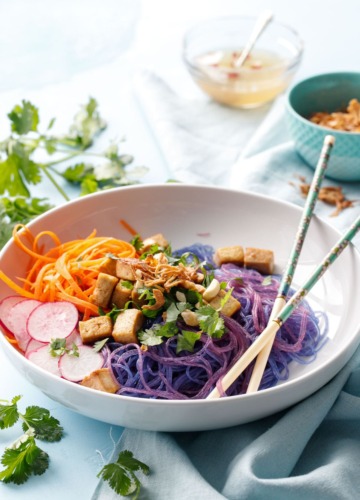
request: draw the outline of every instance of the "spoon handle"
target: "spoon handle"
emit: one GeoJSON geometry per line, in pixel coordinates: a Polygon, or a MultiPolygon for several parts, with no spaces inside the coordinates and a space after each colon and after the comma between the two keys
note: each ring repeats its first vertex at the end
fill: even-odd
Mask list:
{"type": "Polygon", "coordinates": [[[255,43],[263,31],[272,19],[273,15],[272,11],[266,10],[262,12],[257,20],[249,39],[241,53],[238,59],[234,63],[234,67],[238,68],[242,66],[253,47],[255,43]]]}

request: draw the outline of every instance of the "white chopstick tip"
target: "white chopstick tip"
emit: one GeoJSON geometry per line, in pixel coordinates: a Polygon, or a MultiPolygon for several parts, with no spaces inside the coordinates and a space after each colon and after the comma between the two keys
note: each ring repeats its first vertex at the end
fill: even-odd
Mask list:
{"type": "Polygon", "coordinates": [[[330,145],[333,146],[335,142],[335,137],[331,135],[326,135],[324,142],[326,145],[330,145]]]}

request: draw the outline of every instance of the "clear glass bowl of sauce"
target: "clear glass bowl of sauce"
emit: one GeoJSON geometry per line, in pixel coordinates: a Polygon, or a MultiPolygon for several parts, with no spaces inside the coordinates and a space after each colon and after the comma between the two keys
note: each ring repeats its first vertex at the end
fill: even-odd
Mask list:
{"type": "Polygon", "coordinates": [[[288,87],[294,74],[300,63],[303,50],[303,44],[298,34],[290,27],[273,21],[267,27],[258,40],[245,62],[240,68],[236,67],[235,63],[248,39],[256,21],[256,17],[233,17],[208,20],[187,31],[184,40],[183,56],[186,65],[193,79],[203,91],[216,101],[229,106],[243,108],[254,108],[271,101],[288,87]]]}

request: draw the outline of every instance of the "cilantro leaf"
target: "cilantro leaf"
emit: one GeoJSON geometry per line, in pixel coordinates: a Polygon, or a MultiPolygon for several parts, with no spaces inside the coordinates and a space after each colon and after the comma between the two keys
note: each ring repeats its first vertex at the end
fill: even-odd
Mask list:
{"type": "Polygon", "coordinates": [[[14,155],[10,155],[6,160],[0,162],[0,194],[4,194],[6,191],[10,196],[14,196],[18,195],[27,197],[31,195],[22,177],[18,168],[18,163],[17,159],[14,155]]]}
{"type": "Polygon", "coordinates": [[[96,476],[108,482],[111,488],[119,495],[128,496],[132,495],[132,498],[138,498],[140,491],[141,483],[133,472],[140,471],[147,476],[150,472],[150,468],[144,463],[133,457],[133,453],[125,449],[124,451],[120,452],[116,462],[105,465],[96,476]]]}
{"type": "Polygon", "coordinates": [[[93,344],[93,350],[96,352],[100,352],[105,345],[109,339],[109,337],[108,337],[101,340],[97,341],[93,344]]]}
{"type": "Polygon", "coordinates": [[[125,280],[121,280],[121,285],[126,288],[130,290],[132,290],[134,287],[134,283],[130,281],[125,280]]]}
{"type": "Polygon", "coordinates": [[[136,234],[132,240],[131,239],[130,244],[132,244],[137,251],[138,251],[144,246],[141,238],[140,235],[136,234]]]}
{"type": "Polygon", "coordinates": [[[63,177],[68,181],[72,183],[79,183],[79,184],[87,177],[85,176],[92,172],[92,168],[84,163],[80,163],[76,163],[76,164],[65,169],[65,170],[62,174],[63,177]]]}
{"type": "Polygon", "coordinates": [[[33,218],[39,215],[52,208],[52,205],[48,204],[45,199],[36,198],[28,199],[24,197],[20,197],[12,198],[2,197],[0,200],[0,216],[7,216],[10,222],[16,223],[20,220],[24,223],[29,222],[33,218]]]}
{"type": "Polygon", "coordinates": [[[189,308],[189,304],[188,304],[184,302],[179,302],[175,303],[171,303],[169,307],[167,308],[166,313],[166,322],[172,322],[176,321],[178,317],[185,309],[189,308]]]}
{"type": "Polygon", "coordinates": [[[21,396],[16,396],[10,401],[0,401],[0,429],[4,429],[12,426],[18,421],[19,415],[17,406],[17,402],[21,399],[21,396]]]}
{"type": "Polygon", "coordinates": [[[59,357],[66,353],[66,339],[64,338],[57,338],[55,339],[51,339],[50,345],[49,347],[51,356],[55,357],[59,356],[59,357]]]}
{"type": "Polygon", "coordinates": [[[166,322],[166,323],[162,325],[158,324],[153,327],[158,335],[162,337],[166,337],[168,338],[172,337],[178,333],[178,328],[175,321],[170,321],[172,322],[166,322]]]}
{"type": "Polygon", "coordinates": [[[178,332],[178,328],[175,321],[167,322],[163,324],[155,324],[151,329],[147,329],[138,333],[138,337],[141,343],[148,346],[157,345],[161,344],[163,341],[162,337],[169,338],[175,336],[178,332]]]}
{"type": "Polygon", "coordinates": [[[98,110],[98,103],[94,98],[90,98],[87,104],[83,105],[75,116],[68,135],[64,137],[64,139],[68,145],[75,147],[75,145],[84,149],[88,148],[93,142],[94,137],[100,132],[106,128],[106,123],[101,117],[98,110]]]}
{"type": "Polygon", "coordinates": [[[57,419],[51,416],[49,410],[36,406],[31,406],[26,408],[25,414],[23,416],[24,422],[22,426],[25,432],[29,427],[33,429],[36,437],[44,441],[53,442],[61,440],[63,436],[63,429],[57,419]]]}
{"type": "Polygon", "coordinates": [[[153,329],[145,329],[145,330],[138,332],[138,338],[141,343],[141,344],[149,346],[159,345],[164,342],[160,335],[159,337],[157,334],[155,330],[153,329]]]}
{"type": "Polygon", "coordinates": [[[16,132],[20,135],[26,134],[31,131],[37,131],[37,127],[39,122],[39,116],[38,109],[32,103],[28,101],[22,100],[22,105],[16,105],[8,115],[11,122],[11,127],[12,131],[16,132]]]}
{"type": "Polygon", "coordinates": [[[79,357],[79,353],[78,346],[73,342],[71,348],[68,348],[66,344],[66,339],[64,338],[58,338],[54,339],[51,339],[50,345],[49,347],[51,356],[56,357],[60,357],[66,353],[72,356],[79,357]]]}
{"type": "Polygon", "coordinates": [[[199,323],[201,329],[210,336],[214,338],[221,338],[225,332],[225,327],[223,318],[220,317],[219,312],[210,306],[206,305],[195,311],[195,313],[198,319],[199,323]]]}
{"type": "Polygon", "coordinates": [[[36,444],[33,436],[26,436],[26,440],[20,441],[19,445],[14,448],[7,448],[4,453],[1,459],[1,464],[5,466],[6,468],[0,472],[0,480],[6,483],[22,484],[28,479],[31,474],[40,475],[45,472],[49,465],[49,458],[48,454],[39,448],[36,444]]]}
{"type": "Polygon", "coordinates": [[[200,332],[196,332],[185,330],[181,331],[183,333],[178,335],[177,345],[176,352],[177,354],[181,352],[182,351],[186,351],[193,352],[194,350],[194,346],[196,341],[200,339],[201,335],[201,333],[200,332]]]}

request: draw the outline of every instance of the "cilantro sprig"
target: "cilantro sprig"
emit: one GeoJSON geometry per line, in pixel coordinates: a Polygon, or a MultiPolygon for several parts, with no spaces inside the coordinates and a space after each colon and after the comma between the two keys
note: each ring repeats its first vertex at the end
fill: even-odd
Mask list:
{"type": "Polygon", "coordinates": [[[38,108],[26,99],[15,105],[7,115],[10,123],[10,135],[0,142],[0,193],[2,197],[0,205],[0,246],[4,245],[11,235],[11,225],[18,223],[26,224],[29,220],[52,207],[47,199],[39,199],[32,196],[32,188],[47,178],[67,202],[69,198],[58,179],[60,178],[70,184],[76,186],[80,195],[85,195],[96,191],[134,183],[147,170],[141,167],[132,168],[129,172],[128,167],[133,161],[133,157],[120,151],[120,141],[111,143],[104,151],[96,152],[91,149],[97,136],[105,130],[106,124],[99,112],[97,101],[91,97],[86,104],[81,106],[67,132],[61,135],[55,135],[52,131],[55,121],[54,117],[45,128],[40,127],[40,116],[38,108]]]}
{"type": "Polygon", "coordinates": [[[106,465],[101,469],[97,476],[102,479],[108,482],[111,488],[118,494],[124,496],[129,496],[134,500],[135,500],[139,497],[141,484],[140,480],[136,476],[135,472],[140,471],[145,475],[149,475],[150,469],[148,465],[136,459],[131,451],[125,450],[120,452],[116,462],[113,462],[106,465]]]}
{"type": "Polygon", "coordinates": [[[0,400],[0,429],[5,429],[13,426],[20,420],[22,423],[22,429],[24,432],[12,445],[6,448],[1,458],[1,463],[5,468],[0,471],[0,481],[7,483],[21,484],[27,481],[32,474],[37,475],[43,474],[49,466],[49,455],[37,446],[36,439],[49,442],[55,442],[60,440],[63,436],[63,429],[57,419],[51,416],[47,409],[36,406],[30,406],[26,408],[25,413],[20,412],[17,404],[22,396],[16,396],[11,400],[0,400]]]}

